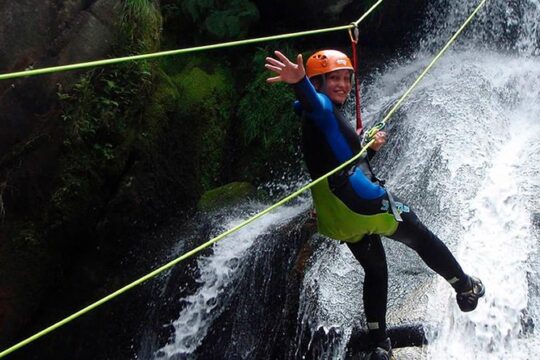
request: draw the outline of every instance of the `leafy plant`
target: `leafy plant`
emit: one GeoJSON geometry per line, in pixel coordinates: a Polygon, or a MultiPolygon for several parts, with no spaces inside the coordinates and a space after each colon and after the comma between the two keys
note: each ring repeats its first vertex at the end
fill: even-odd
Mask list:
{"type": "Polygon", "coordinates": [[[247,87],[246,95],[241,100],[238,113],[242,127],[242,137],[246,145],[255,142],[261,145],[264,151],[286,151],[291,143],[297,141],[299,122],[292,109],[292,105],[295,98],[289,86],[285,84],[269,84],[265,81],[269,74],[264,68],[264,59],[270,52],[265,49],[261,49],[254,55],[253,68],[257,70],[254,78],[247,87]]]}
{"type": "Polygon", "coordinates": [[[122,24],[124,32],[127,38],[126,43],[131,47],[134,52],[150,52],[157,51],[159,47],[163,20],[157,3],[153,0],[125,0],[123,7],[123,19],[122,24]]]}
{"type": "MultiPolygon", "coordinates": [[[[264,70],[264,60],[271,52],[266,49],[259,49],[253,58],[252,64],[253,74],[247,85],[245,94],[241,100],[238,108],[239,138],[242,142],[238,145],[240,149],[240,166],[253,177],[259,180],[264,180],[270,178],[269,169],[278,171],[289,164],[297,161],[300,135],[300,121],[293,111],[294,95],[289,86],[284,84],[268,84],[265,79],[271,74],[264,70]]],[[[286,47],[282,47],[286,53],[295,53],[286,47]]]]}
{"type": "Polygon", "coordinates": [[[64,125],[64,140],[56,191],[51,195],[52,204],[56,210],[57,218],[52,221],[59,224],[75,216],[81,216],[87,206],[96,202],[103,190],[100,188],[119,176],[124,166],[131,146],[141,135],[140,129],[148,126],[140,119],[146,105],[139,99],[145,99],[151,90],[151,75],[142,64],[131,63],[92,71],[81,78],[69,92],[59,91],[58,95],[62,111],[62,118],[64,125]]]}

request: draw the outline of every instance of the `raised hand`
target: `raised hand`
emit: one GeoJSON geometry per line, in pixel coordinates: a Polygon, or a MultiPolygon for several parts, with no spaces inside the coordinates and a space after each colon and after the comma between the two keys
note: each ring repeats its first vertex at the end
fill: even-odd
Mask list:
{"type": "Polygon", "coordinates": [[[279,51],[274,51],[275,55],[277,59],[270,57],[266,57],[266,62],[265,67],[270,70],[277,74],[277,76],[268,78],[266,81],[272,83],[284,82],[289,84],[293,84],[298,82],[304,78],[305,74],[305,69],[303,63],[302,55],[300,54],[297,55],[296,64],[292,62],[284,55],[279,51]]]}

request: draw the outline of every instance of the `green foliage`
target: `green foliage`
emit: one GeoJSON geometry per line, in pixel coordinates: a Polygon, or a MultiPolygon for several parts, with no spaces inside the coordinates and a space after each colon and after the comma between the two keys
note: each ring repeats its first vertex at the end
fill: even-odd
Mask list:
{"type": "Polygon", "coordinates": [[[63,110],[62,118],[66,126],[66,132],[65,145],[88,143],[93,144],[97,143],[102,144],[96,148],[102,149],[110,148],[110,142],[117,140],[119,136],[127,130],[127,118],[136,109],[140,109],[140,99],[151,87],[151,74],[144,68],[139,68],[135,63],[116,67],[109,70],[101,70],[82,77],[69,93],[59,92],[58,96],[61,102],[63,110]]]}
{"type": "Polygon", "coordinates": [[[144,108],[144,102],[140,100],[147,98],[151,87],[151,77],[144,64],[132,63],[96,70],[86,75],[68,92],[60,91],[58,95],[63,112],[62,117],[64,128],[64,140],[56,191],[52,195],[51,199],[55,218],[49,220],[58,225],[63,222],[84,214],[86,207],[96,203],[108,191],[104,188],[113,179],[118,178],[124,168],[131,145],[143,135],[141,129],[147,126],[140,115],[144,108]]]}
{"type": "MultiPolygon", "coordinates": [[[[151,125],[156,118],[162,119],[162,112],[156,110],[161,104],[154,104],[155,117],[143,117],[147,100],[154,90],[153,77],[154,70],[150,62],[141,61],[95,70],[86,74],[68,92],[61,89],[58,93],[64,127],[64,143],[56,189],[51,196],[51,204],[54,210],[51,214],[49,221],[59,225],[82,216],[88,208],[102,202],[125,168],[128,157],[134,147],[148,149],[151,142],[161,125],[151,125]]],[[[156,0],[125,0],[123,6],[122,31],[118,46],[123,55],[128,52],[150,52],[159,50],[162,19],[156,0]]]]}
{"type": "MultiPolygon", "coordinates": [[[[264,59],[270,52],[261,48],[254,57],[253,64],[256,74],[246,89],[246,93],[240,102],[238,114],[241,125],[241,137],[245,145],[249,148],[254,148],[262,154],[266,154],[266,159],[271,162],[280,159],[290,159],[295,155],[299,139],[299,121],[292,108],[294,97],[290,87],[284,84],[268,84],[265,80],[270,76],[269,72],[264,70],[264,59]]],[[[286,54],[295,52],[286,50],[286,54]]]]}
{"type": "Polygon", "coordinates": [[[257,8],[251,1],[245,0],[181,0],[181,8],[193,21],[197,25],[204,25],[205,31],[220,39],[233,38],[241,37],[246,35],[250,25],[259,19],[259,12],[257,8]]]}

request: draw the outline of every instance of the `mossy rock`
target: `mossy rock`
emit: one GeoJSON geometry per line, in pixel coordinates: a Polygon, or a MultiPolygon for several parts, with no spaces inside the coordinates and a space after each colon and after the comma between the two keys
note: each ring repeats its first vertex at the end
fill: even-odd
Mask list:
{"type": "Polygon", "coordinates": [[[144,127],[141,131],[137,133],[138,145],[141,151],[146,152],[154,151],[155,147],[163,133],[169,127],[169,114],[174,114],[177,110],[180,96],[177,88],[168,75],[158,68],[155,73],[155,89],[153,93],[146,104],[144,119],[144,127]]]}
{"type": "Polygon", "coordinates": [[[230,73],[227,69],[221,67],[217,67],[210,72],[198,66],[192,67],[187,65],[187,68],[172,79],[177,85],[181,93],[184,106],[188,108],[192,108],[196,104],[206,103],[210,99],[217,96],[223,98],[231,97],[234,92],[233,83],[233,79],[230,73]]]}
{"type": "Polygon", "coordinates": [[[208,191],[202,195],[197,206],[200,210],[207,211],[216,210],[224,207],[233,205],[241,201],[254,194],[256,189],[252,184],[245,182],[233,182],[208,191]]]}
{"type": "Polygon", "coordinates": [[[228,69],[218,66],[208,71],[198,66],[192,67],[190,63],[184,70],[171,78],[178,88],[181,100],[178,106],[178,120],[185,124],[185,128],[189,129],[187,142],[192,142],[195,153],[192,160],[195,164],[196,173],[203,190],[211,189],[217,185],[227,162],[227,155],[226,151],[228,131],[234,107],[234,93],[233,79],[228,69]]]}

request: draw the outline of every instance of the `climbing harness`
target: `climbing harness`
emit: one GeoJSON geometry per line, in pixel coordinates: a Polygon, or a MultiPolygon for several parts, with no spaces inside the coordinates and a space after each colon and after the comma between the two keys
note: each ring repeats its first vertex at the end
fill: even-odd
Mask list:
{"type": "MultiPolygon", "coordinates": [[[[325,180],[330,176],[350,166],[366,153],[369,147],[373,144],[374,140],[370,140],[361,150],[358,154],[331,171],[308,184],[264,210],[254,215],[243,222],[212,239],[127,285],[54,324],[26,339],[0,352],[0,359],[83,315],[150,279],[173,267],[180,262],[207,248],[227,236],[246,226],[252,222],[297,197],[304,192],[325,180]]],[[[485,3],[488,0],[482,0],[471,14],[415,81],[390,110],[381,122],[385,124],[426,74],[442,55],[446,51],[485,3]]],[[[101,65],[117,62],[139,59],[146,55],[142,55],[136,58],[132,57],[106,60],[102,62],[97,62],[34,70],[10,74],[0,75],[0,80],[4,79],[36,75],[43,73],[48,73],[101,65]]],[[[383,1],[379,0],[354,24],[357,25],[383,1]]],[[[148,54],[146,58],[160,56],[173,54],[173,51],[164,53],[148,54]]],[[[199,50],[221,47],[225,46],[215,46],[193,48],[199,50]]],[[[249,41],[225,43],[229,46],[238,45],[249,41]]],[[[262,39],[277,39],[275,37],[256,39],[250,42],[263,41],[262,39]]],[[[340,27],[339,29],[349,29],[351,25],[340,27]]],[[[331,31],[327,29],[317,32],[331,31]]],[[[303,32],[311,34],[316,32],[303,32]]],[[[187,52],[188,48],[181,52],[187,52]]]]}
{"type": "MultiPolygon", "coordinates": [[[[371,173],[373,177],[373,181],[377,182],[381,187],[385,190],[388,197],[389,205],[391,211],[394,217],[397,222],[403,222],[403,219],[401,217],[393,197],[390,191],[385,186],[386,181],[382,179],[379,179],[375,174],[368,159],[366,159],[366,162],[371,173]]],[[[373,139],[368,142],[369,143],[374,140],[373,139]]]]}
{"type": "MultiPolygon", "coordinates": [[[[358,55],[357,46],[358,48],[359,31],[358,27],[352,22],[352,27],[348,29],[349,36],[351,41],[352,54],[353,59],[355,94],[356,131],[358,135],[362,134],[364,130],[361,114],[361,98],[360,94],[361,90],[359,76],[358,55]]],[[[390,207],[396,221],[401,222],[403,221],[397,208],[395,202],[391,193],[388,189],[384,187],[385,180],[379,179],[375,174],[372,169],[370,162],[366,158],[366,162],[374,179],[380,186],[384,188],[387,194],[390,207]]],[[[384,129],[386,123],[380,122],[364,133],[362,139],[362,144],[367,144],[374,140],[376,133],[384,129]]],[[[348,170],[349,175],[354,172],[356,165],[355,165],[348,170]]]]}

